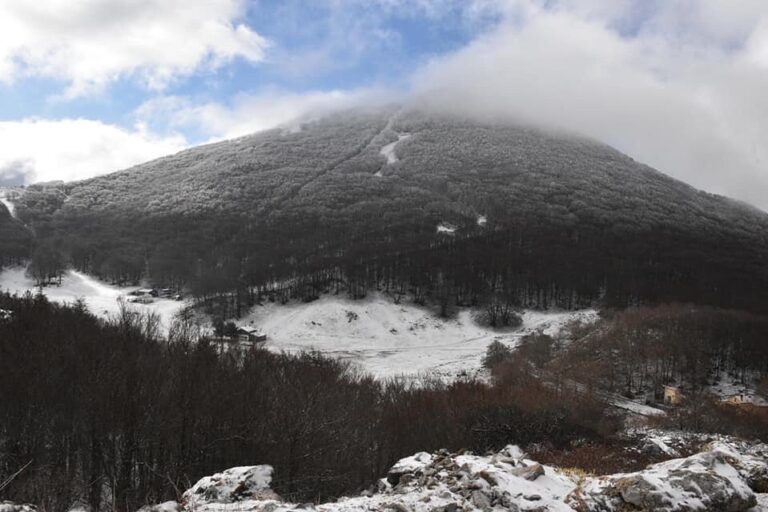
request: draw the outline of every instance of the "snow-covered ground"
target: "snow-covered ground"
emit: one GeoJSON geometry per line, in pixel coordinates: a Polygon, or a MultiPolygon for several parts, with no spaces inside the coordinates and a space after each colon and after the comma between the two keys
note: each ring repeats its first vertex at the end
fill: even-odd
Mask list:
{"type": "Polygon", "coordinates": [[[405,133],[401,134],[398,134],[398,140],[388,144],[383,147],[380,152],[386,159],[388,165],[394,164],[399,161],[399,160],[395,151],[397,144],[410,137],[412,135],[405,133]]]}
{"type": "MultiPolygon", "coordinates": [[[[92,313],[105,318],[112,316],[118,312],[120,305],[119,298],[126,298],[128,293],[139,287],[120,287],[109,285],[80,272],[70,271],[65,274],[61,286],[47,286],[42,290],[49,300],[60,303],[72,303],[79,299],[83,299],[92,313]]],[[[0,291],[21,294],[28,292],[36,293],[37,289],[33,281],[25,275],[25,269],[17,267],[4,270],[0,274],[0,291]]],[[[128,306],[138,311],[151,311],[156,313],[160,316],[164,330],[169,327],[174,315],[185,306],[185,302],[159,298],[148,304],[132,304],[128,306]]]]}
{"type": "Polygon", "coordinates": [[[455,319],[448,320],[440,319],[425,309],[412,304],[396,304],[387,295],[375,293],[363,300],[353,301],[337,296],[326,295],[311,303],[271,304],[257,306],[239,324],[257,326],[269,337],[265,345],[271,350],[292,352],[313,349],[330,356],[352,361],[377,377],[430,374],[443,377],[453,377],[463,374],[475,374],[481,367],[481,361],[489,344],[496,339],[514,347],[523,335],[539,330],[555,335],[570,320],[594,321],[598,314],[593,310],[570,312],[552,312],[524,311],[522,328],[502,333],[479,326],[472,320],[470,310],[461,310],[455,319]]]}
{"type": "Polygon", "coordinates": [[[752,404],[759,406],[768,406],[768,401],[762,396],[757,393],[753,382],[754,378],[751,377],[746,380],[751,384],[742,384],[732,377],[726,374],[722,378],[718,383],[711,386],[710,391],[716,396],[720,397],[721,400],[736,403],[752,404]]]}
{"type": "Polygon", "coordinates": [[[4,189],[0,189],[0,201],[9,211],[12,217],[16,218],[16,211],[15,206],[11,200],[9,199],[9,195],[8,191],[4,189]]]}

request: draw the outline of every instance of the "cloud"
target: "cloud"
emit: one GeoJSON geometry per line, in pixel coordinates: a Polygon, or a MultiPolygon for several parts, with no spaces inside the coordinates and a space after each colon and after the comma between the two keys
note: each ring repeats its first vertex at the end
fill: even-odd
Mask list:
{"type": "Polygon", "coordinates": [[[211,102],[197,105],[187,98],[175,96],[160,97],[150,100],[141,106],[136,112],[137,119],[150,125],[169,126],[173,129],[185,130],[194,129],[207,142],[233,138],[276,127],[310,116],[319,116],[337,110],[356,106],[382,103],[395,100],[397,96],[392,91],[373,89],[314,91],[302,93],[292,93],[275,90],[256,94],[241,94],[229,102],[211,102]]]}
{"type": "Polygon", "coordinates": [[[500,25],[457,52],[436,59],[415,74],[412,85],[416,94],[433,107],[479,116],[502,118],[563,128],[597,138],[666,173],[704,189],[733,196],[768,209],[768,129],[768,3],[757,1],[676,0],[667,2],[647,2],[639,0],[572,0],[550,1],[521,0],[504,2],[506,17],[500,25]]]}
{"type": "Polygon", "coordinates": [[[235,23],[244,8],[240,0],[51,0],[44,2],[31,2],[27,0],[4,0],[0,20],[0,80],[9,82],[28,76],[50,78],[66,82],[68,86],[63,96],[70,98],[101,90],[110,83],[127,76],[134,77],[150,89],[162,89],[178,77],[187,76],[201,69],[216,69],[238,57],[253,62],[262,61],[268,42],[245,24],[235,23]]]}
{"type": "Polygon", "coordinates": [[[61,180],[77,180],[122,169],[154,158],[181,150],[188,144],[182,136],[172,135],[161,137],[154,135],[141,125],[129,130],[97,121],[81,119],[48,120],[26,119],[26,120],[0,122],[0,139],[3,143],[0,147],[0,181],[28,184],[34,182],[61,180]]]}

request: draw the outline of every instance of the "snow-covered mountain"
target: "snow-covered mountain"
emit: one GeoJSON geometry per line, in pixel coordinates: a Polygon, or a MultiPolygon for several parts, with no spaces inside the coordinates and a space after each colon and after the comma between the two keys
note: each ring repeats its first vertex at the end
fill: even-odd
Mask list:
{"type": "Polygon", "coordinates": [[[427,294],[439,294],[438,283],[474,296],[492,284],[493,276],[503,276],[505,289],[526,304],[542,308],[554,303],[569,308],[588,305],[598,299],[622,305],[643,301],[678,300],[757,309],[768,302],[768,271],[763,263],[768,253],[768,215],[757,209],[695,189],[635,161],[604,144],[573,135],[514,125],[464,119],[394,107],[339,113],[301,124],[298,130],[272,130],[234,140],[199,147],[122,171],[81,182],[29,187],[17,204],[18,215],[36,231],[39,238],[60,248],[79,270],[118,280],[148,273],[157,282],[189,283],[203,293],[259,286],[300,275],[315,283],[339,274],[366,287],[385,279],[394,284],[420,282],[427,294]]]}

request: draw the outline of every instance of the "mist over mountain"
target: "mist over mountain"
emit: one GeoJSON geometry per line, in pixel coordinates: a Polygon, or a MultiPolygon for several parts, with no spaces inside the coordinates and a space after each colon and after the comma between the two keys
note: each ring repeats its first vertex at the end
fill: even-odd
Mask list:
{"type": "Polygon", "coordinates": [[[374,287],[403,290],[421,298],[468,304],[496,294],[520,305],[574,307],[598,301],[615,305],[677,300],[755,309],[767,298],[768,215],[750,206],[694,189],[591,139],[512,124],[476,120],[395,107],[351,110],[241,138],[194,148],[119,172],[79,182],[29,187],[17,204],[20,218],[35,229],[39,243],[59,248],[75,267],[117,282],[137,281],[146,276],[156,284],[188,286],[198,295],[240,290],[245,294],[275,281],[300,280],[293,294],[314,295],[339,280],[358,292],[374,287]]]}

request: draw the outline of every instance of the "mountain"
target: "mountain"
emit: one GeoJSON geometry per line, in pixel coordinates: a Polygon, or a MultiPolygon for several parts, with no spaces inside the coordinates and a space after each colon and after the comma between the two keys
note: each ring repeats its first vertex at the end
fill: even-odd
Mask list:
{"type": "Polygon", "coordinates": [[[158,284],[190,287],[200,297],[235,289],[250,297],[276,282],[291,283],[290,293],[308,298],[340,281],[355,295],[372,286],[411,293],[418,299],[462,304],[498,300],[525,305],[574,307],[599,301],[620,306],[642,302],[687,301],[762,310],[768,298],[768,214],[749,206],[694,189],[591,139],[512,124],[478,121],[395,107],[353,110],[232,140],[198,147],[119,172],[79,182],[28,187],[17,206],[19,218],[34,228],[39,242],[60,248],[77,268],[117,281],[135,281],[146,275],[158,284]]]}

